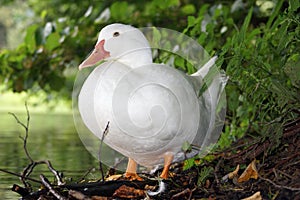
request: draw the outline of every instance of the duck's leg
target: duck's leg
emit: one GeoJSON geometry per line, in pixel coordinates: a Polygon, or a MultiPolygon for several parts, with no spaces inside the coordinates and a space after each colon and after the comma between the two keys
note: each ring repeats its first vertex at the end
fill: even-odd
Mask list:
{"type": "Polygon", "coordinates": [[[129,158],[127,168],[125,173],[124,176],[130,180],[141,180],[139,181],[143,180],[142,178],[138,176],[136,172],[137,166],[137,164],[133,159],[129,158]]]}
{"type": "Polygon", "coordinates": [[[166,179],[168,178],[169,172],[169,168],[174,158],[174,155],[171,153],[166,153],[164,156],[164,167],[162,172],[160,176],[161,178],[166,179]]]}

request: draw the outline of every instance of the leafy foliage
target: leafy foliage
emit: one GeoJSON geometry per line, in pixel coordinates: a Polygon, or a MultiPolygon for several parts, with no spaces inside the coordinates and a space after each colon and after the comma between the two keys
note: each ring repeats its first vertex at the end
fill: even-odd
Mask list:
{"type": "Polygon", "coordinates": [[[214,170],[212,167],[204,167],[204,169],[203,167],[199,173],[197,182],[197,186],[200,187],[204,185],[205,181],[211,174],[214,170]]]}
{"type": "Polygon", "coordinates": [[[192,16],[188,17],[188,26],[184,31],[194,37],[198,38],[199,43],[203,44],[208,51],[219,54],[218,64],[223,66],[230,78],[226,93],[228,100],[228,113],[227,118],[228,126],[225,127],[225,134],[223,134],[220,143],[221,147],[229,145],[232,139],[241,137],[247,132],[257,133],[262,136],[262,140],[269,139],[275,143],[274,148],[279,144],[282,131],[282,125],[288,121],[295,118],[299,115],[299,102],[300,98],[299,91],[299,33],[300,29],[299,24],[299,17],[296,13],[300,5],[294,2],[289,4],[282,0],[275,3],[269,18],[260,18],[261,14],[257,13],[258,8],[254,5],[248,5],[247,14],[242,20],[235,19],[235,14],[229,6],[216,7],[211,13],[207,12],[208,4],[204,4],[197,17],[192,16]],[[205,18],[209,18],[209,23],[204,27],[205,18]],[[202,31],[206,28],[206,32],[202,31]]]}
{"type": "MultiPolygon", "coordinates": [[[[255,0],[244,2],[240,0],[225,3],[206,1],[180,0],[122,1],[84,1],[79,4],[75,1],[60,0],[48,1],[29,0],[28,3],[36,13],[36,21],[25,30],[24,42],[17,48],[13,50],[1,49],[0,54],[0,81],[5,83],[7,90],[12,90],[16,92],[26,91],[34,93],[39,90],[44,90],[50,96],[54,94],[69,98],[72,90],[74,76],[78,65],[90,51],[96,40],[98,31],[107,24],[115,22],[121,22],[131,24],[138,27],[142,27],[150,25],[178,30],[194,38],[212,55],[218,54],[219,58],[217,64],[225,70],[230,79],[226,88],[228,107],[226,125],[219,144],[222,147],[228,146],[230,142],[248,133],[259,135],[261,140],[270,139],[278,146],[282,131],[282,125],[288,121],[299,116],[300,100],[299,92],[300,84],[299,80],[300,74],[300,50],[299,39],[300,31],[299,2],[292,0],[265,1],[255,0]]],[[[179,66],[188,65],[180,60],[175,60],[179,66]]],[[[9,4],[9,0],[2,2],[9,4]]],[[[188,67],[182,69],[192,70],[188,67]]]]}

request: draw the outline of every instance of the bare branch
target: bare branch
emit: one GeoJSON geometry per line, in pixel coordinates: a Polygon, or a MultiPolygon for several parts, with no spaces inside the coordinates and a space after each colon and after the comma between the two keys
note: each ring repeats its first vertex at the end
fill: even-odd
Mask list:
{"type": "Polygon", "coordinates": [[[59,185],[63,185],[64,183],[61,176],[60,177],[60,173],[54,169],[50,161],[48,160],[44,160],[36,162],[38,164],[46,164],[49,169],[55,176],[57,180],[57,184],[59,185]]]}
{"type": "Polygon", "coordinates": [[[14,184],[12,188],[12,192],[13,191],[17,193],[23,197],[29,195],[30,193],[27,189],[20,186],[16,184],[14,184]]]}
{"type": "Polygon", "coordinates": [[[108,133],[109,129],[109,122],[110,124],[109,120],[108,122],[105,129],[102,134],[102,137],[100,143],[98,158],[100,162],[99,163],[99,167],[101,172],[102,180],[103,182],[104,180],[104,173],[102,164],[101,160],[101,156],[103,141],[105,137],[108,133]]]}
{"type": "Polygon", "coordinates": [[[275,183],[269,179],[263,177],[259,175],[259,178],[270,183],[275,187],[282,189],[282,188],[287,189],[293,191],[300,191],[300,188],[296,188],[282,185],[279,185],[275,183]]]}
{"type": "Polygon", "coordinates": [[[189,198],[187,199],[190,199],[192,195],[192,191],[188,188],[176,194],[171,197],[171,200],[175,199],[179,199],[185,197],[183,196],[188,196],[189,198]]]}
{"type": "Polygon", "coordinates": [[[18,118],[14,113],[8,112],[8,114],[12,115],[14,117],[18,124],[19,124],[26,130],[27,130],[27,126],[18,119],[18,118]]]}
{"type": "Polygon", "coordinates": [[[20,174],[12,172],[9,171],[4,169],[0,169],[1,172],[2,170],[2,172],[10,174],[18,177],[32,181],[38,183],[42,184],[42,182],[38,180],[28,177],[26,177],[20,174]]]}
{"type": "Polygon", "coordinates": [[[92,172],[90,171],[92,171],[96,168],[94,167],[90,167],[82,176],[77,182],[81,182],[81,181],[85,180],[86,176],[90,173],[92,172]]]}
{"type": "MultiPolygon", "coordinates": [[[[25,101],[25,105],[27,116],[27,127],[26,125],[27,129],[29,129],[30,115],[27,103],[27,101],[25,101]]],[[[28,137],[28,133],[26,136],[28,137]]]]}
{"type": "Polygon", "coordinates": [[[19,125],[20,124],[25,130],[25,137],[18,136],[20,137],[18,138],[21,138],[23,142],[23,146],[25,153],[27,157],[31,162],[32,164],[34,161],[30,155],[27,148],[27,141],[29,134],[30,115],[29,110],[27,104],[27,102],[25,102],[25,105],[27,116],[26,126],[23,122],[22,123],[19,119],[14,113],[9,112],[9,114],[13,116],[19,125]]]}
{"type": "MultiPolygon", "coordinates": [[[[64,183],[58,171],[55,170],[52,165],[50,161],[48,160],[42,160],[40,161],[35,161],[31,163],[25,168],[24,169],[22,175],[22,177],[28,177],[32,172],[34,168],[38,165],[42,164],[46,164],[49,170],[53,173],[57,180],[57,184],[59,185],[63,185],[64,183]]],[[[26,183],[23,182],[25,186],[26,186],[26,183]]]]}
{"type": "MultiPolygon", "coordinates": [[[[27,115],[27,119],[26,124],[20,121],[18,117],[13,113],[9,112],[15,119],[19,125],[20,124],[25,130],[25,135],[24,137],[20,136],[19,137],[23,142],[23,146],[25,153],[27,157],[30,161],[30,165],[29,163],[24,169],[21,175],[13,174],[18,176],[22,179],[21,180],[27,189],[29,186],[26,180],[31,180],[37,182],[36,180],[29,178],[29,176],[32,172],[35,167],[40,164],[46,164],[51,172],[55,175],[56,178],[59,186],[64,184],[60,175],[58,171],[55,170],[52,166],[51,162],[47,160],[38,161],[34,161],[30,155],[28,150],[27,147],[27,142],[29,135],[30,114],[29,111],[28,106],[26,101],[25,103],[25,106],[27,115]]],[[[43,183],[41,182],[39,181],[39,183],[43,183]]]]}
{"type": "Polygon", "coordinates": [[[67,200],[67,198],[66,198],[60,194],[55,190],[53,188],[45,176],[41,174],[40,177],[44,186],[59,200],[67,200]]]}

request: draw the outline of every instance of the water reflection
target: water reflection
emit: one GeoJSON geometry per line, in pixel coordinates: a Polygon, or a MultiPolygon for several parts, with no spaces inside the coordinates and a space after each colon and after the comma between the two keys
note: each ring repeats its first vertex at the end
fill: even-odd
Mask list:
{"type": "MultiPolygon", "coordinates": [[[[80,179],[89,168],[98,166],[97,160],[85,149],[77,135],[74,125],[73,119],[71,114],[53,114],[49,113],[41,114],[37,114],[31,113],[30,130],[28,142],[28,149],[32,158],[35,160],[43,160],[47,159],[51,161],[54,168],[59,171],[63,172],[64,176],[76,180],[80,179]]],[[[5,112],[0,112],[0,168],[8,170],[17,173],[21,172],[23,169],[29,162],[25,155],[22,141],[18,136],[24,136],[25,132],[20,125],[18,125],[12,116],[5,112]]],[[[20,197],[10,190],[13,184],[17,184],[22,185],[18,178],[14,176],[0,172],[0,195],[2,199],[17,199],[20,197]]],[[[38,166],[30,177],[38,179],[39,174],[43,173],[51,181],[53,176],[48,170],[46,166],[38,166]]],[[[26,113],[16,113],[22,122],[26,122],[26,113]]],[[[90,178],[99,178],[100,175],[98,171],[90,173],[90,178]]]]}

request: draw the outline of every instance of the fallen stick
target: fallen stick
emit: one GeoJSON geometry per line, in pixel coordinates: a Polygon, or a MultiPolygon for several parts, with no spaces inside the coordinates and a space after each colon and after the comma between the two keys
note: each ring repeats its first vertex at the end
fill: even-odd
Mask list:
{"type": "Polygon", "coordinates": [[[1,172],[2,170],[2,172],[10,174],[18,177],[32,181],[38,183],[42,184],[42,182],[38,180],[28,177],[26,177],[20,174],[12,172],[9,171],[4,169],[0,169],[1,172]]]}
{"type": "Polygon", "coordinates": [[[44,186],[51,192],[49,193],[51,193],[59,200],[66,200],[68,199],[57,192],[56,189],[55,191],[49,182],[44,175],[40,175],[40,177],[44,186]]]}
{"type": "Polygon", "coordinates": [[[113,195],[117,189],[124,185],[130,187],[132,187],[136,189],[144,189],[145,191],[146,186],[150,186],[149,185],[153,186],[157,185],[157,181],[149,180],[143,181],[139,181],[133,180],[135,181],[123,180],[114,180],[112,181],[98,182],[94,182],[75,184],[77,183],[63,185],[59,187],[64,188],[66,188],[65,189],[78,191],[85,195],[89,196],[93,196],[97,195],[98,196],[104,196],[109,197],[113,195]]]}
{"type": "Polygon", "coordinates": [[[12,192],[13,191],[17,193],[23,197],[24,197],[30,194],[28,190],[27,189],[20,186],[16,184],[14,184],[12,188],[12,192]]]}

